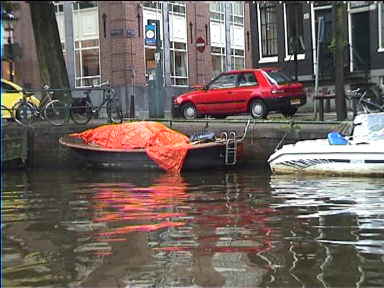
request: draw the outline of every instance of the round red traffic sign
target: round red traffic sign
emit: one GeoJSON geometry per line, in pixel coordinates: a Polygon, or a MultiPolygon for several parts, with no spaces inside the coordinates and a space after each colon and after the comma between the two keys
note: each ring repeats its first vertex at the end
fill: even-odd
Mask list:
{"type": "Polygon", "coordinates": [[[205,48],[205,41],[202,37],[198,37],[196,40],[196,49],[200,52],[204,52],[205,48]]]}

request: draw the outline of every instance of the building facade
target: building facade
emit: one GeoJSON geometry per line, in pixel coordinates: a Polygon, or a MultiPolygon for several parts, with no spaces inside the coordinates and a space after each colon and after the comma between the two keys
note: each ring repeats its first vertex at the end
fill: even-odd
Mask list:
{"type": "MultiPolygon", "coordinates": [[[[165,93],[165,110],[170,112],[171,98],[189,89],[195,85],[208,83],[214,76],[223,71],[252,67],[252,49],[249,13],[249,2],[235,1],[230,2],[188,1],[89,1],[60,2],[54,1],[56,16],[69,78],[73,87],[85,87],[98,84],[109,80],[120,96],[123,109],[129,109],[129,98],[133,93],[137,113],[148,113],[149,90],[148,83],[152,78],[157,64],[157,58],[161,53],[165,93]],[[160,39],[159,48],[147,32],[157,26],[160,39]]],[[[19,43],[23,51],[22,58],[15,63],[16,81],[27,87],[41,87],[40,83],[36,53],[28,4],[22,2],[17,12],[19,21],[15,24],[15,41],[19,43]]]]}
{"type": "MultiPolygon", "coordinates": [[[[250,8],[251,19],[255,19],[252,28],[252,48],[253,66],[257,67],[270,66],[278,66],[284,69],[290,76],[306,83],[308,87],[309,97],[309,102],[312,102],[313,90],[317,69],[321,88],[327,93],[333,93],[335,84],[335,59],[334,54],[335,42],[334,38],[335,24],[335,1],[253,1],[250,8]]],[[[364,85],[368,83],[384,88],[384,5],[382,1],[344,1],[345,9],[344,46],[344,73],[346,88],[354,86],[364,85]]]]}
{"type": "MultiPolygon", "coordinates": [[[[330,1],[125,1],[65,1],[54,2],[59,30],[70,81],[73,87],[85,87],[109,80],[120,96],[123,110],[128,111],[130,97],[134,96],[136,112],[147,116],[151,92],[149,82],[153,80],[160,54],[162,61],[165,111],[170,111],[171,98],[197,85],[207,83],[220,72],[233,69],[273,66],[280,67],[292,77],[305,83],[308,94],[308,104],[301,110],[312,109],[315,81],[318,75],[320,93],[333,93],[335,85],[334,31],[335,27],[335,2],[330,1]],[[159,33],[159,46],[153,39],[159,33]]],[[[344,36],[345,41],[344,70],[346,90],[365,83],[372,83],[384,89],[384,5],[382,1],[346,1],[344,36]]],[[[28,3],[20,1],[20,8],[16,13],[18,20],[14,23],[13,40],[20,49],[20,55],[15,61],[15,80],[24,86],[36,88],[41,86],[38,69],[36,52],[28,3]]]]}

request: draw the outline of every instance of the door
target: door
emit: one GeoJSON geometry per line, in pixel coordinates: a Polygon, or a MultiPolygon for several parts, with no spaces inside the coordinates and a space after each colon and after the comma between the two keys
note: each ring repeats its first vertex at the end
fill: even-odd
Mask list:
{"type": "Polygon", "coordinates": [[[332,75],[334,68],[334,61],[333,54],[329,48],[333,37],[333,33],[332,9],[321,9],[315,11],[315,52],[317,48],[319,22],[319,18],[322,17],[323,19],[323,33],[321,34],[319,50],[319,73],[320,77],[326,77],[332,75]]]}
{"type": "Polygon", "coordinates": [[[23,95],[19,90],[21,90],[21,87],[13,86],[11,84],[7,83],[5,83],[2,79],[1,84],[1,104],[5,106],[10,109],[14,106],[13,105],[21,99],[23,95]]]}
{"type": "Polygon", "coordinates": [[[238,82],[238,88],[237,88],[235,93],[236,101],[236,108],[237,112],[247,112],[248,110],[248,103],[251,96],[259,89],[258,86],[259,85],[256,79],[254,72],[246,72],[242,73],[239,73],[238,82]]]}
{"type": "Polygon", "coordinates": [[[353,71],[364,71],[369,68],[370,64],[370,43],[369,30],[370,32],[369,23],[369,11],[364,12],[354,13],[351,14],[351,41],[352,43],[351,54],[353,71]]]}
{"type": "Polygon", "coordinates": [[[216,114],[233,113],[236,108],[236,102],[234,96],[234,91],[236,87],[237,74],[233,73],[229,74],[222,74],[208,85],[208,89],[206,93],[202,93],[201,99],[199,99],[199,105],[198,110],[204,112],[208,114],[216,114]]]}

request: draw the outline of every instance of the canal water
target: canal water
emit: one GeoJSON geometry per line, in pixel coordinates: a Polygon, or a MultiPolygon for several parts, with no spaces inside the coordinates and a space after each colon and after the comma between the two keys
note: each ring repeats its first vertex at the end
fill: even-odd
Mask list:
{"type": "Polygon", "coordinates": [[[125,173],[85,170],[67,171],[6,171],[2,178],[2,287],[256,287],[384,287],[384,178],[343,178],[291,176],[275,176],[264,170],[204,171],[176,176],[163,173],[125,173]]]}

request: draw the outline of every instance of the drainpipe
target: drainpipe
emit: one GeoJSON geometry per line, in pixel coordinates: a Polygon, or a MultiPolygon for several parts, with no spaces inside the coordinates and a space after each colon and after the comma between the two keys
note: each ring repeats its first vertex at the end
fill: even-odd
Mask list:
{"type": "Polygon", "coordinates": [[[225,66],[225,71],[230,71],[231,69],[231,47],[230,22],[230,18],[231,2],[227,1],[225,2],[224,3],[224,12],[225,10],[224,16],[225,36],[225,53],[226,57],[225,66]]]}

